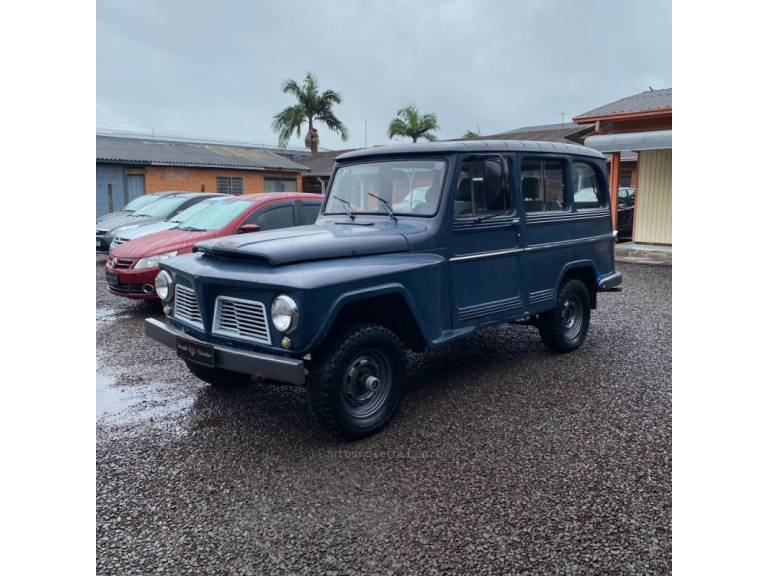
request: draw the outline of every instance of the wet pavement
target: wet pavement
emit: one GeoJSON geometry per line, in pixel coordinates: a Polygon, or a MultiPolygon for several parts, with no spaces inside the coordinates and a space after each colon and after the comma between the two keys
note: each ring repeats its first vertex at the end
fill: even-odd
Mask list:
{"type": "Polygon", "coordinates": [[[103,257],[97,257],[97,573],[104,574],[662,574],[671,572],[671,267],[620,264],[626,282],[623,293],[601,295],[586,344],[576,353],[560,357],[547,352],[533,327],[507,326],[483,332],[460,343],[410,357],[409,380],[399,414],[382,434],[351,444],[327,435],[311,418],[302,388],[260,385],[229,392],[214,391],[191,375],[171,351],[143,337],[143,319],[162,316],[161,308],[110,296],[103,278],[103,257]]]}

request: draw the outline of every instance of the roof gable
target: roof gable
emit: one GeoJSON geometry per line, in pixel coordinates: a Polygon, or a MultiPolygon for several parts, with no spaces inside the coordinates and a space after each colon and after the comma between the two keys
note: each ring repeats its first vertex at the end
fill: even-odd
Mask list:
{"type": "Polygon", "coordinates": [[[651,90],[633,95],[599,107],[574,117],[573,120],[590,120],[598,118],[645,113],[649,113],[671,110],[672,106],[672,88],[667,89],[651,90]]]}

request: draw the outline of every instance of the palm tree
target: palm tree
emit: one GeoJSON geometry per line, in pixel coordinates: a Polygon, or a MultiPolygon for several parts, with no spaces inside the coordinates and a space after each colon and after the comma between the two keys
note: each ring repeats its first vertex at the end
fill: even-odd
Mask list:
{"type": "Polygon", "coordinates": [[[283,93],[294,95],[299,103],[288,107],[273,117],[272,129],[278,133],[280,146],[286,147],[293,133],[300,137],[303,123],[308,121],[308,129],[305,138],[305,146],[311,149],[312,154],[317,154],[320,141],[318,131],[314,126],[315,122],[322,122],[332,131],[338,133],[345,142],[349,136],[347,127],[337,118],[333,111],[333,106],[342,102],[341,94],[332,90],[328,90],[319,93],[316,77],[309,71],[301,84],[291,79],[284,81],[282,88],[283,93]]]}
{"type": "Polygon", "coordinates": [[[463,138],[466,139],[476,139],[480,138],[480,134],[477,132],[470,130],[469,130],[464,134],[463,138]]]}
{"type": "Polygon", "coordinates": [[[388,130],[388,137],[391,139],[395,136],[411,137],[414,143],[420,138],[424,138],[429,141],[434,141],[438,138],[431,131],[440,129],[437,121],[437,117],[434,113],[420,114],[415,105],[410,105],[398,111],[396,118],[391,121],[388,130]]]}

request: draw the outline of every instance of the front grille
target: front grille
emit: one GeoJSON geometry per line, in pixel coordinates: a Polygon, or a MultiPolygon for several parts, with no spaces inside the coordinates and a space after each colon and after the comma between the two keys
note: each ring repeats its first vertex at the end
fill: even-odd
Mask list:
{"type": "Polygon", "coordinates": [[[109,231],[108,229],[96,229],[96,236],[102,236],[106,235],[109,231]]]}
{"type": "Polygon", "coordinates": [[[174,317],[178,319],[203,329],[203,323],[196,295],[193,289],[178,283],[175,288],[174,307],[174,317]]]}
{"type": "Polygon", "coordinates": [[[130,269],[136,259],[123,258],[119,258],[113,257],[112,264],[113,269],[130,269]]]}
{"type": "Polygon", "coordinates": [[[271,345],[271,340],[266,318],[266,311],[262,302],[219,296],[216,303],[212,333],[271,345]]]}

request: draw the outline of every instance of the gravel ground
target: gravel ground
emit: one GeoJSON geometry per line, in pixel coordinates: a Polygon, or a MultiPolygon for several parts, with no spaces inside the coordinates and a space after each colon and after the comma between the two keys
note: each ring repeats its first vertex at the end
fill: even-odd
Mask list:
{"type": "Polygon", "coordinates": [[[671,571],[671,268],[621,264],[626,286],[622,293],[601,295],[586,344],[576,353],[556,357],[543,347],[533,327],[507,326],[481,333],[457,344],[411,357],[408,390],[398,415],[384,432],[363,441],[349,444],[329,436],[312,421],[302,388],[263,385],[228,393],[214,391],[190,375],[172,352],[143,338],[143,318],[162,315],[161,310],[108,295],[103,278],[103,258],[97,258],[97,573],[103,574],[663,574],[671,571]]]}

